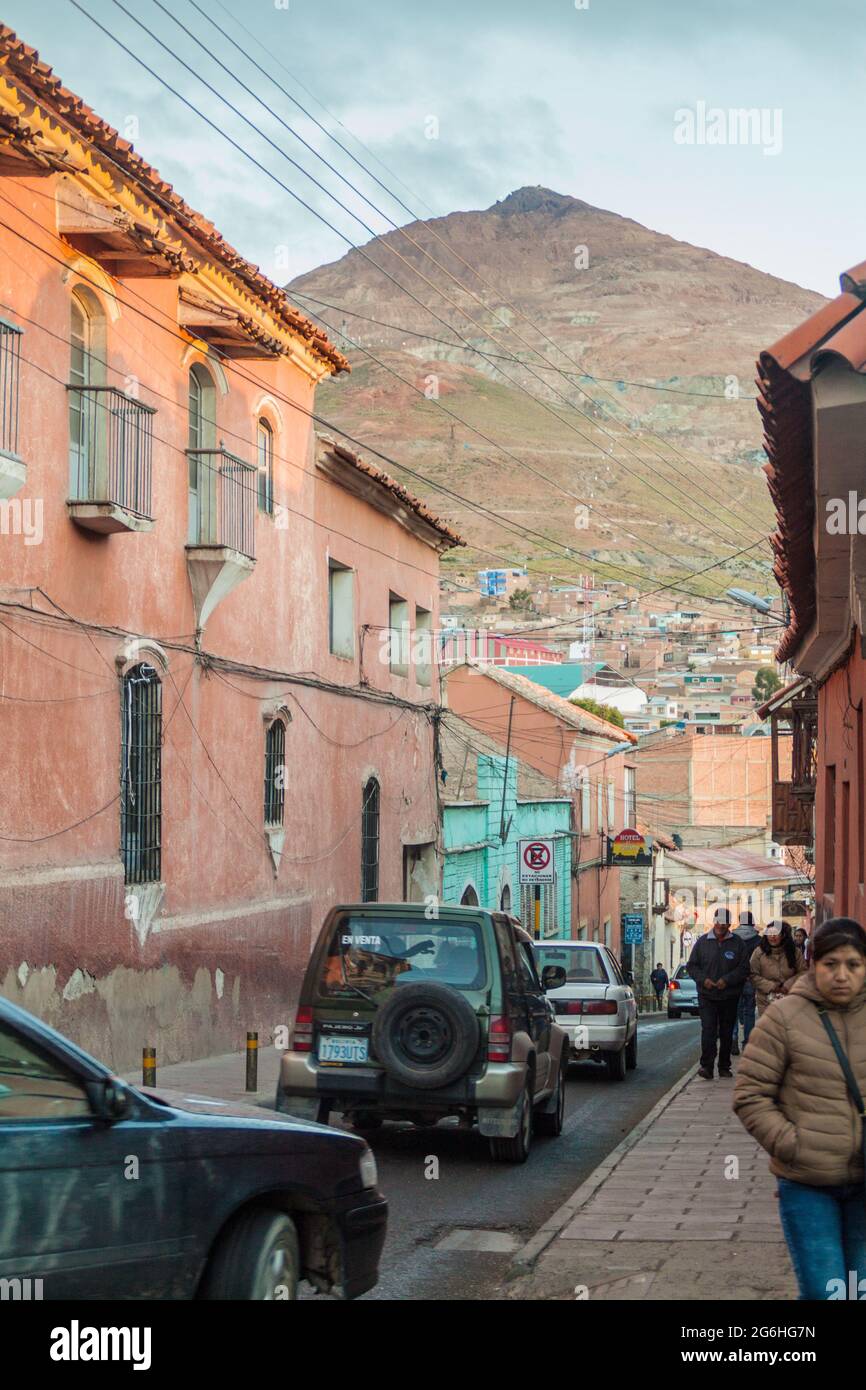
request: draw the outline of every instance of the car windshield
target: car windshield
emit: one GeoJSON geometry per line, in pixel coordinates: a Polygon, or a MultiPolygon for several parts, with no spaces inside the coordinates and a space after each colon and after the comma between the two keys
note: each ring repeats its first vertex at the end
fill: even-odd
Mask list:
{"type": "Polygon", "coordinates": [[[320,994],[328,996],[370,995],[395,985],[430,980],[464,989],[480,990],[486,983],[486,967],[480,924],[473,922],[390,918],[378,920],[365,916],[344,918],[337,925],[329,947],[320,984],[320,994]]]}
{"type": "Polygon", "coordinates": [[[678,967],[675,976],[676,980],[685,979],[689,979],[691,978],[685,965],[678,967]]]}
{"type": "Polygon", "coordinates": [[[566,983],[591,983],[608,984],[609,980],[600,952],[592,947],[559,947],[545,946],[535,946],[535,951],[539,972],[548,966],[560,966],[566,969],[566,983]]]}

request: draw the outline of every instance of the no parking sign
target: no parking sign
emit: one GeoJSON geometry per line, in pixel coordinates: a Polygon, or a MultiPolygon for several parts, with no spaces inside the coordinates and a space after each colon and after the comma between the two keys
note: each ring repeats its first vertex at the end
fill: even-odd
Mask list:
{"type": "Polygon", "coordinates": [[[519,883],[524,885],[554,884],[555,878],[554,842],[550,839],[526,839],[518,841],[519,857],[519,883]]]}

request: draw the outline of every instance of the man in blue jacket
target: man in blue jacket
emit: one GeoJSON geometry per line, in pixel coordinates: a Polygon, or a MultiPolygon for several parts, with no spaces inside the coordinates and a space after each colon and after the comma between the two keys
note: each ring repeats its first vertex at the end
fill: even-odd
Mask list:
{"type": "Polygon", "coordinates": [[[696,981],[701,1022],[701,1055],[698,1075],[707,1080],[713,1079],[718,1044],[718,1074],[720,1078],[732,1076],[730,1064],[733,1030],[737,1016],[739,997],[748,974],[750,953],[745,942],[730,930],[731,914],[726,908],[719,908],[715,910],[713,930],[696,941],[687,965],[688,974],[696,981]]]}

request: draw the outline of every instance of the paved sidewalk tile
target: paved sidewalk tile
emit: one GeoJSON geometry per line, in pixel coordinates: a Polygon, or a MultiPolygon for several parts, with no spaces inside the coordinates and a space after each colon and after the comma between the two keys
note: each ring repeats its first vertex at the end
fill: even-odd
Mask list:
{"type": "Polygon", "coordinates": [[[758,1301],[796,1298],[796,1285],[778,1217],[775,1180],[768,1170],[768,1158],[731,1113],[732,1086],[708,1084],[694,1078],[679,1092],[642,1137],[624,1155],[548,1245],[525,1277],[512,1281],[503,1295],[510,1298],[570,1298],[575,1286],[586,1285],[590,1299],[642,1298],[672,1300],[686,1296],[706,1300],[745,1298],[758,1301]],[[736,1245],[736,1253],[720,1256],[719,1246],[736,1245]],[[729,1176],[734,1158],[736,1177],[729,1176]]]}

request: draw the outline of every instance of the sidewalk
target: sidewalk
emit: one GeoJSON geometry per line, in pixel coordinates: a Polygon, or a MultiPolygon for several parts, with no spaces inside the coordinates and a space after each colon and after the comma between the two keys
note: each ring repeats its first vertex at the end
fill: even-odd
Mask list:
{"type": "MultiPolygon", "coordinates": [[[[271,1043],[260,1046],[258,1058],[258,1090],[248,1093],[245,1088],[246,1052],[224,1054],[193,1061],[163,1066],[157,1065],[156,1090],[161,1088],[254,1105],[273,1106],[276,1090],[281,1055],[271,1043]]],[[[125,1074],[125,1079],[135,1085],[141,1085],[142,1075],[139,1069],[125,1074]]]]}
{"type": "Polygon", "coordinates": [[[508,1299],[574,1300],[582,1285],[593,1300],[796,1300],[797,1289],[778,1218],[775,1187],[765,1152],[751,1139],[731,1111],[732,1081],[705,1082],[691,1072],[674,1087],[516,1257],[512,1278],[502,1293],[508,1299]],[[737,1159],[737,1177],[725,1177],[733,1169],[732,1159],[737,1159]]]}

